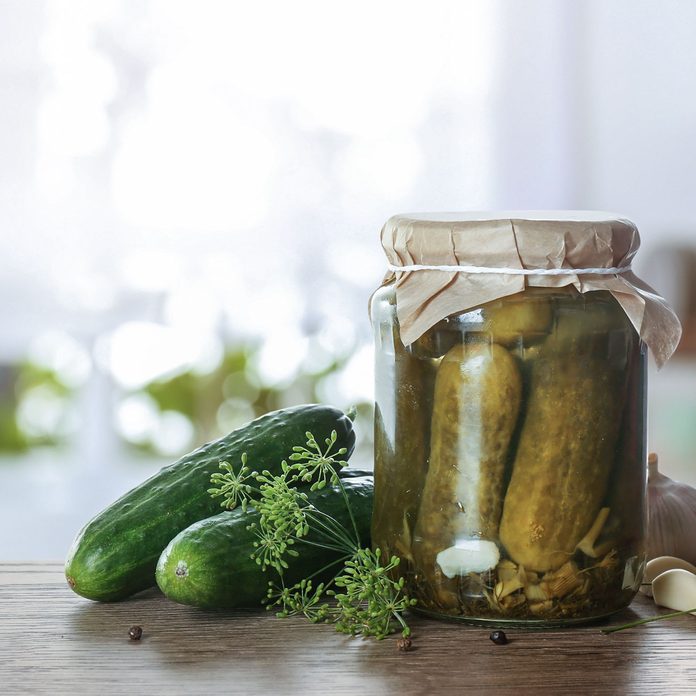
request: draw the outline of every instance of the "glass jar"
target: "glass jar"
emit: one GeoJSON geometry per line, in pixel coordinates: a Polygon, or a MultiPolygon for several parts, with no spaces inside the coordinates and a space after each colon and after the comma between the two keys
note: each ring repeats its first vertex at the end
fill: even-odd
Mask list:
{"type": "Polygon", "coordinates": [[[609,290],[579,292],[573,284],[562,287],[533,287],[442,318],[407,346],[403,344],[397,312],[397,287],[393,278],[374,293],[369,304],[376,347],[375,460],[375,498],[372,533],[374,545],[387,555],[399,555],[408,593],[417,600],[416,610],[431,615],[468,621],[550,626],[587,622],[626,608],[638,589],[645,564],[646,488],[646,346],[627,315],[609,290]]]}

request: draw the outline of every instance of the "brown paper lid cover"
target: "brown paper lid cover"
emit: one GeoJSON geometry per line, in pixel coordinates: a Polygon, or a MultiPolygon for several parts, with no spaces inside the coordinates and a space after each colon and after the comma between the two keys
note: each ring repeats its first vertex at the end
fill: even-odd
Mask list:
{"type": "Polygon", "coordinates": [[[652,351],[658,366],[663,365],[677,347],[681,334],[681,326],[674,312],[660,296],[632,272],[631,263],[640,245],[639,231],[630,220],[608,213],[589,211],[506,211],[494,213],[431,213],[395,215],[386,222],[381,232],[381,241],[390,266],[382,285],[396,280],[396,306],[402,341],[408,345],[445,317],[518,292],[529,286],[560,287],[572,284],[581,292],[607,290],[616,298],[637,331],[652,351]]]}

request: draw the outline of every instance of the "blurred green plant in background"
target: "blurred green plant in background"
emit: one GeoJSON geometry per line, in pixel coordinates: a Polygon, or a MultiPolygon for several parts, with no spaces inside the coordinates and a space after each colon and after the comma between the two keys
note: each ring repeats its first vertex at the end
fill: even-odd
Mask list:
{"type": "MultiPolygon", "coordinates": [[[[211,372],[202,374],[194,370],[188,370],[171,378],[154,381],[127,397],[144,398],[156,407],[159,417],[185,417],[190,424],[190,442],[204,442],[218,437],[264,413],[296,403],[321,401],[317,387],[326,376],[334,373],[343,367],[345,360],[336,360],[318,373],[299,372],[290,383],[279,386],[265,385],[254,366],[254,359],[257,348],[251,345],[227,349],[219,366],[211,372]]],[[[136,437],[130,442],[144,450],[159,454],[174,454],[161,441],[161,437],[136,437]]],[[[172,437],[172,445],[180,438],[172,437]]],[[[121,433],[128,439],[127,433],[121,433]]]]}
{"type": "Polygon", "coordinates": [[[17,364],[0,366],[0,452],[20,452],[36,446],[57,446],[67,441],[75,426],[74,400],[75,389],[61,379],[61,375],[53,369],[26,361],[17,364]]]}
{"type": "Polygon", "coordinates": [[[0,370],[0,451],[7,452],[14,452],[21,451],[27,448],[27,439],[18,426],[17,419],[18,400],[15,388],[17,382],[18,372],[17,367],[10,365],[1,365],[0,370]]]}
{"type": "MultiPolygon", "coordinates": [[[[341,409],[355,406],[367,433],[371,432],[372,405],[366,401],[337,403],[335,384],[354,355],[354,346],[346,346],[342,353],[314,363],[310,359],[301,362],[295,373],[280,381],[270,378],[259,366],[263,343],[250,342],[225,347],[219,361],[204,368],[187,366],[134,388],[127,388],[109,376],[109,383],[113,391],[111,425],[126,448],[144,455],[176,457],[202,443],[221,436],[266,412],[300,403],[317,402],[332,402],[341,409]]],[[[78,382],[58,369],[29,360],[18,363],[0,366],[0,453],[12,454],[38,447],[69,446],[79,434],[79,424],[93,415],[79,411],[86,408],[80,401],[81,391],[102,367],[91,366],[78,382]]],[[[370,435],[362,448],[371,446],[370,435]]]]}

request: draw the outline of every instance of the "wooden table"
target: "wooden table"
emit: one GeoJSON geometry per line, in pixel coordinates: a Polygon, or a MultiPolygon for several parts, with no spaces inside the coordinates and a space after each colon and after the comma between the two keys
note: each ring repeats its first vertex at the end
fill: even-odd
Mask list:
{"type": "MultiPolygon", "coordinates": [[[[352,639],[336,633],[331,626],[311,624],[298,618],[279,620],[265,611],[205,612],[173,604],[153,590],[120,604],[97,604],[74,595],[65,584],[61,563],[13,564],[0,564],[0,694],[22,693],[81,694],[301,694],[496,694],[544,693],[561,694],[696,694],[696,617],[681,617],[610,635],[601,635],[597,626],[541,632],[507,631],[511,641],[506,647],[492,644],[488,629],[413,617],[414,651],[398,652],[395,637],[381,641],[352,639]],[[141,642],[129,641],[127,630],[136,623],[144,628],[141,642]]],[[[642,597],[612,622],[618,623],[657,613],[652,603],[642,597]]]]}

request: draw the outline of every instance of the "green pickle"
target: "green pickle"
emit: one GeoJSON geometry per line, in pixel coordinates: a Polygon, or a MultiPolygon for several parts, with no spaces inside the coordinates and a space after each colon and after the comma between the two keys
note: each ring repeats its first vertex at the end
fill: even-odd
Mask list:
{"type": "Polygon", "coordinates": [[[414,556],[419,567],[433,571],[429,580],[434,589],[440,607],[456,607],[458,602],[456,576],[472,571],[486,570],[497,562],[499,553],[496,542],[502,506],[505,468],[511,440],[517,419],[521,396],[521,376],[514,357],[504,348],[496,344],[472,343],[456,345],[447,352],[439,366],[436,379],[431,428],[432,439],[430,465],[424,487],[414,539],[414,556]]]}
{"type": "Polygon", "coordinates": [[[526,301],[522,292],[493,302],[483,306],[484,330],[488,332],[491,340],[506,346],[511,346],[521,341],[528,343],[532,341],[542,339],[548,334],[552,319],[552,304],[544,299],[543,294],[547,291],[536,289],[538,296],[536,301],[526,301]]]}
{"type": "Polygon", "coordinates": [[[647,488],[647,451],[645,438],[640,437],[646,426],[645,400],[641,398],[646,386],[646,365],[645,346],[634,331],[630,354],[629,375],[636,375],[627,383],[626,398],[621,422],[618,446],[618,460],[610,475],[606,505],[606,521],[596,538],[586,545],[585,551],[594,557],[601,557],[610,549],[615,549],[617,558],[626,559],[620,564],[616,563],[614,569],[623,592],[628,594],[628,602],[639,587],[646,561],[647,510],[646,500],[647,488]]]}
{"type": "Polygon", "coordinates": [[[387,558],[396,553],[406,564],[412,560],[411,545],[420,496],[428,465],[429,423],[437,360],[416,357],[401,343],[395,311],[395,295],[392,287],[378,289],[371,301],[371,314],[375,328],[376,354],[376,373],[380,375],[377,385],[375,416],[375,501],[372,520],[373,539],[380,538],[379,545],[387,558]]]}
{"type": "Polygon", "coordinates": [[[499,539],[513,561],[532,571],[556,570],[571,558],[577,546],[599,513],[613,463],[625,393],[625,371],[608,364],[607,355],[610,333],[592,331],[595,321],[602,329],[606,314],[589,309],[576,316],[572,314],[561,317],[554,332],[545,343],[531,369],[531,382],[525,417],[505,501],[499,539]]]}
{"type": "MultiPolygon", "coordinates": [[[[375,439],[375,512],[373,518],[373,543],[405,559],[400,569],[420,612],[472,621],[496,621],[553,626],[592,620],[627,606],[639,585],[644,559],[645,450],[644,446],[645,352],[643,343],[614,298],[606,290],[582,294],[572,287],[532,288],[442,320],[407,348],[401,347],[394,313],[383,312],[381,324],[374,316],[379,297],[373,301],[373,320],[384,341],[394,344],[393,356],[377,345],[377,409],[375,439]]],[[[392,285],[377,292],[394,302],[392,285]]]]}

